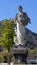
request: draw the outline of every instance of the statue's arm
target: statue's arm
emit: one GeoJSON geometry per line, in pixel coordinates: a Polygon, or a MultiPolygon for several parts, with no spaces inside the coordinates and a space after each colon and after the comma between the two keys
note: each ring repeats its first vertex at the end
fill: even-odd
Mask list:
{"type": "Polygon", "coordinates": [[[17,22],[17,18],[18,12],[15,17],[15,21],[14,19],[15,25],[17,22]]]}
{"type": "Polygon", "coordinates": [[[27,19],[29,23],[31,23],[30,19],[27,15],[27,19]]]}
{"type": "Polygon", "coordinates": [[[30,19],[26,13],[24,13],[26,20],[30,23],[31,23],[30,19]]]}

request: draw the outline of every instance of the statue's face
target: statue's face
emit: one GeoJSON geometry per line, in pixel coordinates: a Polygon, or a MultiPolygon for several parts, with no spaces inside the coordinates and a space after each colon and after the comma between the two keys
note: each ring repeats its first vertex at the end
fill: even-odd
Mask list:
{"type": "Polygon", "coordinates": [[[22,6],[19,6],[18,8],[19,12],[22,12],[22,6]]]}
{"type": "Polygon", "coordinates": [[[23,9],[19,8],[19,11],[22,12],[22,10],[23,9]]]}

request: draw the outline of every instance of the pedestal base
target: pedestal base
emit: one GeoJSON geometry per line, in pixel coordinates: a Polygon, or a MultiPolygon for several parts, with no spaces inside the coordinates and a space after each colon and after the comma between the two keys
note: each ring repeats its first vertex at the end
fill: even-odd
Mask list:
{"type": "Polygon", "coordinates": [[[28,50],[25,48],[13,48],[13,49],[14,61],[15,64],[24,63],[26,64],[27,62],[26,61],[28,53],[28,50]]]}
{"type": "Polygon", "coordinates": [[[28,62],[26,62],[27,54],[14,54],[15,61],[13,62],[17,64],[21,63],[19,64],[23,63],[23,64],[28,62]]]}

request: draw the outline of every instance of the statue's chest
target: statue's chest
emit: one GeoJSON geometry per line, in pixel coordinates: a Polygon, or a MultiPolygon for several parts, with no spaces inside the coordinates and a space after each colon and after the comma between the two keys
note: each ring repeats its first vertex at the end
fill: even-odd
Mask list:
{"type": "Polygon", "coordinates": [[[19,21],[23,21],[22,20],[24,21],[25,19],[24,14],[20,13],[20,15],[19,13],[17,17],[19,21]]]}

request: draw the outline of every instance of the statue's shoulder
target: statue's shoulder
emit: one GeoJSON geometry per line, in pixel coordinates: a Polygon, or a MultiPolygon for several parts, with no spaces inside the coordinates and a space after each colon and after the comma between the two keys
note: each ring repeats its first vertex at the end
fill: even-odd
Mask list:
{"type": "MultiPolygon", "coordinates": [[[[26,12],[23,12],[23,17],[25,17],[27,21],[30,21],[30,18],[28,16],[26,12]]],[[[31,23],[32,22],[30,22],[30,23],[31,23]]]]}
{"type": "Polygon", "coordinates": [[[15,18],[17,21],[18,14],[17,12],[15,18]]]}
{"type": "Polygon", "coordinates": [[[18,13],[16,13],[16,16],[18,16],[18,13]]]}
{"type": "Polygon", "coordinates": [[[26,14],[26,12],[23,12],[21,13],[26,14]]]}
{"type": "MultiPolygon", "coordinates": [[[[22,12],[23,15],[28,15],[24,12],[22,12]]],[[[18,14],[20,13],[16,13],[16,16],[20,15],[18,14]]]]}
{"type": "Polygon", "coordinates": [[[22,12],[23,16],[27,16],[27,13],[26,12],[22,12]]]}
{"type": "Polygon", "coordinates": [[[15,17],[17,20],[18,14],[17,12],[15,17]]]}

